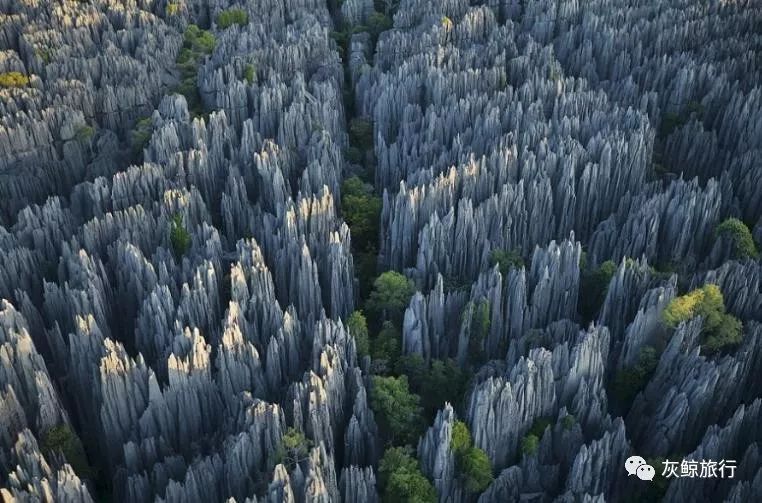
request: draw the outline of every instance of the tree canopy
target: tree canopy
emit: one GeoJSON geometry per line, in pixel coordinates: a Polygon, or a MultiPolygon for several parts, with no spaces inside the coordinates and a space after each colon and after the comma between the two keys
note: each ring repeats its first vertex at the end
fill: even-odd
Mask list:
{"type": "Polygon", "coordinates": [[[371,391],[371,405],[383,434],[393,445],[402,445],[406,444],[415,445],[424,425],[422,421],[422,409],[420,403],[420,397],[409,389],[407,376],[393,377],[373,376],[373,385],[371,391]]]}
{"type": "Polygon", "coordinates": [[[672,300],[662,313],[663,320],[668,327],[676,327],[683,322],[700,315],[703,319],[702,347],[708,355],[740,344],[743,336],[741,322],[726,311],[722,294],[718,286],[713,284],[706,284],[704,286],[672,300]]]}
{"type": "Polygon", "coordinates": [[[355,340],[357,352],[359,356],[365,356],[369,354],[370,350],[370,344],[368,328],[366,319],[362,311],[354,311],[347,320],[347,329],[349,333],[355,340]]]}
{"type": "Polygon", "coordinates": [[[379,464],[379,485],[384,503],[435,503],[437,499],[436,491],[431,483],[421,472],[417,460],[411,456],[408,449],[397,447],[391,447],[386,450],[379,464]]]}
{"type": "Polygon", "coordinates": [[[383,273],[374,281],[373,288],[367,303],[367,307],[380,315],[384,319],[388,319],[397,322],[401,321],[401,318],[415,290],[414,282],[397,271],[388,271],[383,273]]]}
{"type": "Polygon", "coordinates": [[[493,479],[492,468],[489,458],[483,450],[473,446],[470,432],[466,424],[461,421],[455,421],[453,428],[450,445],[455,457],[456,465],[464,487],[468,493],[478,493],[487,488],[493,479]]]}
{"type": "Polygon", "coordinates": [[[738,259],[744,259],[748,258],[755,259],[759,258],[759,253],[749,228],[740,220],[736,218],[730,218],[725,220],[717,226],[715,235],[720,236],[724,235],[729,236],[733,243],[733,258],[738,259]]]}

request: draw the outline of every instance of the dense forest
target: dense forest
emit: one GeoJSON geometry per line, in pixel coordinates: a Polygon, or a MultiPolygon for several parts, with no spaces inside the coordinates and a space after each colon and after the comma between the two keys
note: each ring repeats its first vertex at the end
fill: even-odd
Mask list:
{"type": "Polygon", "coordinates": [[[0,491],[3,501],[481,503],[520,502],[762,502],[762,2],[758,0],[159,0],[0,0],[0,491]],[[667,477],[661,469],[666,460],[733,460],[734,477],[667,477]],[[651,482],[628,475],[624,460],[637,454],[657,469],[651,482]]]}

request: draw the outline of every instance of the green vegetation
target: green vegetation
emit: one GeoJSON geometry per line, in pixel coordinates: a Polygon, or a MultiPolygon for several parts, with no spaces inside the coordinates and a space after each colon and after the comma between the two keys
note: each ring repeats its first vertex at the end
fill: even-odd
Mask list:
{"type": "Polygon", "coordinates": [[[374,193],[373,186],[364,182],[358,176],[352,176],[344,181],[342,188],[342,209],[343,217],[351,229],[352,241],[352,246],[356,259],[355,263],[360,285],[360,292],[363,297],[367,296],[371,289],[372,279],[376,272],[378,232],[382,203],[381,198],[374,193]]]}
{"type": "Polygon", "coordinates": [[[77,128],[75,132],[75,139],[81,142],[85,142],[89,141],[92,137],[96,131],[92,127],[87,125],[84,125],[77,128]]]}
{"type": "Polygon", "coordinates": [[[344,181],[342,188],[342,208],[343,216],[352,231],[353,244],[357,250],[368,251],[374,251],[378,240],[380,215],[382,207],[382,202],[380,197],[374,194],[373,187],[369,184],[365,183],[356,176],[352,176],[344,181]]]}
{"type": "Polygon", "coordinates": [[[373,289],[367,302],[367,308],[374,313],[378,314],[383,320],[391,320],[397,323],[401,322],[402,316],[415,290],[414,282],[402,274],[395,271],[387,271],[378,276],[373,284],[373,289]]]}
{"type": "Polygon", "coordinates": [[[566,430],[570,430],[576,423],[576,419],[574,415],[568,414],[562,418],[561,421],[562,427],[566,430]]]}
{"type": "Polygon", "coordinates": [[[170,225],[170,240],[173,252],[178,259],[184,255],[190,247],[191,243],[191,237],[184,225],[182,217],[180,214],[175,214],[172,218],[170,225]]]}
{"type": "Polygon", "coordinates": [[[468,374],[459,367],[453,359],[441,360],[434,359],[431,363],[430,369],[423,376],[421,395],[424,409],[432,419],[436,412],[447,402],[456,405],[463,399],[467,390],[469,378],[468,374]]]}
{"type": "Polygon", "coordinates": [[[291,469],[303,460],[307,458],[312,442],[306,438],[303,432],[291,426],[284,434],[281,440],[281,444],[276,452],[276,459],[291,469]]]}
{"type": "Polygon", "coordinates": [[[379,465],[379,486],[381,490],[381,500],[385,503],[436,503],[437,495],[432,483],[424,477],[420,470],[418,462],[410,453],[409,449],[393,447],[385,451],[379,465]]]}
{"type": "Polygon", "coordinates": [[[700,315],[703,319],[702,347],[707,354],[713,354],[737,346],[742,341],[742,322],[726,312],[722,294],[718,286],[713,284],[707,284],[700,288],[692,291],[685,295],[673,299],[662,314],[664,323],[669,327],[674,328],[683,322],[700,315]]]}
{"type": "Polygon", "coordinates": [[[668,112],[663,115],[662,118],[658,133],[659,138],[664,139],[676,130],[684,125],[693,117],[700,121],[703,117],[704,111],[703,107],[699,102],[691,101],[681,113],[672,113],[668,112]]]}
{"type": "Polygon", "coordinates": [[[353,118],[349,124],[349,131],[350,143],[361,150],[368,150],[373,148],[374,143],[373,128],[373,124],[370,120],[363,118],[353,118]]]}
{"type": "Polygon", "coordinates": [[[215,36],[210,32],[202,29],[195,25],[190,25],[185,29],[183,45],[176,62],[181,74],[181,80],[176,92],[185,96],[189,109],[193,115],[201,115],[203,111],[197,85],[197,69],[202,59],[213,51],[216,44],[215,36]]]}
{"type": "Polygon", "coordinates": [[[382,32],[392,28],[393,24],[391,17],[380,12],[374,11],[367,19],[368,30],[371,36],[372,42],[374,46],[379,37],[382,32]]]}
{"type": "Polygon", "coordinates": [[[180,14],[181,6],[182,5],[178,2],[171,2],[167,4],[166,9],[166,15],[169,16],[174,16],[180,14]]]}
{"type": "Polygon", "coordinates": [[[459,472],[463,485],[467,492],[473,494],[480,493],[489,486],[493,479],[492,468],[489,458],[483,450],[473,446],[470,432],[466,424],[461,421],[455,421],[453,428],[451,442],[451,448],[455,457],[457,471],[459,472]]]}
{"type": "Polygon", "coordinates": [[[637,363],[632,366],[619,370],[615,376],[612,385],[612,395],[624,408],[628,407],[637,394],[646,386],[657,366],[660,357],[656,350],[650,346],[644,346],[639,353],[637,363]]]}
{"type": "Polygon", "coordinates": [[[373,383],[370,401],[383,436],[393,445],[415,444],[419,435],[425,426],[422,421],[422,411],[419,395],[410,392],[407,376],[393,377],[373,376],[373,383]]]}
{"type": "Polygon", "coordinates": [[[220,12],[217,16],[216,21],[218,29],[225,29],[235,24],[241,26],[245,26],[249,20],[247,12],[239,8],[231,8],[220,12]]]}
{"type": "Polygon", "coordinates": [[[24,87],[28,85],[30,81],[29,77],[17,71],[6,72],[0,73],[0,88],[19,88],[24,87]]]}
{"type": "Polygon", "coordinates": [[[366,319],[362,311],[354,311],[347,320],[347,329],[350,335],[355,339],[357,354],[361,357],[370,354],[370,344],[368,328],[366,319]]]}
{"type": "Polygon", "coordinates": [[[508,251],[500,249],[493,249],[490,254],[490,265],[494,267],[497,264],[502,275],[506,275],[511,268],[519,268],[524,267],[524,262],[523,258],[518,250],[514,250],[508,251]]]}
{"type": "Polygon", "coordinates": [[[372,342],[371,347],[371,353],[374,360],[378,360],[381,363],[390,367],[395,365],[400,356],[401,348],[401,335],[399,331],[392,322],[386,321],[382,325],[381,330],[372,342]]]}
{"type": "Polygon", "coordinates": [[[540,417],[535,419],[531,427],[527,433],[523,438],[521,444],[521,450],[524,456],[529,456],[534,455],[538,449],[540,440],[542,437],[547,427],[552,425],[551,418],[547,417],[540,417]]]}
{"type": "Polygon", "coordinates": [[[79,477],[92,479],[96,474],[95,470],[89,465],[83,446],[79,438],[71,429],[68,425],[63,424],[51,428],[45,435],[41,443],[41,449],[44,454],[59,452],[63,454],[79,477]]]}
{"type": "Polygon", "coordinates": [[[130,142],[134,155],[138,156],[142,154],[143,149],[147,146],[153,132],[152,118],[148,117],[140,120],[136,123],[130,135],[130,142]]]}
{"type": "Polygon", "coordinates": [[[252,84],[255,82],[256,78],[256,69],[254,65],[252,64],[247,64],[244,70],[244,77],[248,84],[252,84]]]}
{"type": "Polygon", "coordinates": [[[542,437],[547,427],[552,425],[552,420],[548,417],[539,417],[534,420],[532,426],[528,432],[529,435],[535,435],[538,439],[542,437]]]}
{"type": "Polygon", "coordinates": [[[733,243],[733,258],[741,260],[748,258],[755,259],[759,258],[759,253],[749,228],[740,220],[736,218],[728,218],[718,225],[715,231],[716,236],[724,235],[729,236],[733,243]]]}
{"type": "Polygon", "coordinates": [[[605,299],[611,279],[616,271],[617,267],[615,263],[609,260],[604,262],[596,269],[588,269],[585,263],[585,269],[581,272],[578,307],[578,311],[584,322],[588,322],[593,319],[600,309],[605,299]]]}
{"type": "Polygon", "coordinates": [[[537,451],[539,446],[539,439],[536,435],[528,434],[522,439],[521,448],[522,452],[524,456],[530,456],[535,455],[537,451]]]}
{"type": "Polygon", "coordinates": [[[476,364],[481,363],[484,358],[484,342],[489,332],[491,324],[490,309],[489,301],[483,299],[475,305],[469,303],[463,312],[471,316],[471,328],[468,347],[469,360],[476,364]]]}

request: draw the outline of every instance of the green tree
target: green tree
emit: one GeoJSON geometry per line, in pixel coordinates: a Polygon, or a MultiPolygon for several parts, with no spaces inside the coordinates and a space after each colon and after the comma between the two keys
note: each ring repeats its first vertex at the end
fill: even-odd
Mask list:
{"type": "Polygon", "coordinates": [[[367,21],[368,28],[375,45],[375,42],[383,31],[390,29],[393,25],[392,19],[388,16],[379,12],[373,12],[369,17],[367,21]]]}
{"type": "Polygon", "coordinates": [[[192,239],[189,233],[183,223],[182,215],[176,213],[172,218],[170,225],[170,240],[174,254],[178,259],[184,255],[190,247],[192,239]]]}
{"type": "Polygon", "coordinates": [[[379,485],[384,503],[436,503],[437,495],[432,483],[424,477],[420,470],[418,462],[410,453],[409,449],[397,447],[391,447],[386,450],[379,464],[379,485]]]}
{"type": "Polygon", "coordinates": [[[342,188],[342,215],[351,229],[353,246],[356,250],[375,251],[377,245],[379,232],[379,223],[382,206],[381,198],[374,194],[373,187],[369,184],[364,183],[359,177],[353,176],[344,181],[342,188]]]}
{"type": "Polygon", "coordinates": [[[20,72],[16,71],[6,72],[0,73],[0,88],[19,88],[24,87],[28,85],[30,81],[29,77],[20,72]]]}
{"type": "Polygon", "coordinates": [[[354,311],[347,320],[347,329],[349,333],[355,340],[357,352],[359,356],[365,356],[369,354],[370,350],[370,345],[369,336],[366,318],[361,311],[354,311]]]}
{"type": "Polygon", "coordinates": [[[44,436],[41,444],[41,449],[44,454],[57,453],[61,452],[77,474],[77,475],[83,478],[93,478],[96,474],[94,469],[89,464],[83,446],[79,438],[68,425],[63,424],[54,427],[47,431],[44,436]]]}
{"type": "Polygon", "coordinates": [[[736,218],[728,218],[718,225],[715,232],[717,236],[727,236],[732,240],[733,246],[733,258],[738,259],[745,259],[747,258],[756,259],[760,256],[749,228],[740,220],[736,218]]]}
{"type": "Polygon", "coordinates": [[[244,77],[248,84],[252,84],[256,79],[256,69],[254,65],[252,64],[247,64],[245,68],[244,69],[244,77]]]}
{"type": "Polygon", "coordinates": [[[452,433],[450,447],[454,455],[456,463],[456,468],[461,478],[463,485],[467,492],[473,494],[481,492],[489,486],[493,479],[492,468],[489,458],[483,450],[473,446],[470,432],[466,424],[461,421],[455,421],[452,433]]]}
{"type": "Polygon", "coordinates": [[[591,321],[599,311],[605,299],[611,279],[616,271],[617,267],[615,263],[609,260],[604,262],[596,269],[582,271],[580,282],[578,309],[579,313],[584,321],[591,321]]]}
{"type": "Polygon", "coordinates": [[[521,449],[524,456],[530,456],[534,455],[537,451],[539,446],[539,438],[533,434],[529,434],[524,436],[522,440],[521,449]]]}
{"type": "Polygon", "coordinates": [[[525,266],[523,258],[518,250],[514,250],[508,251],[500,249],[493,249],[490,254],[490,265],[493,266],[498,265],[501,274],[506,275],[511,268],[515,268],[518,269],[525,266]]]}
{"type": "Polygon", "coordinates": [[[367,303],[367,308],[380,315],[381,319],[399,322],[415,290],[413,281],[401,274],[395,271],[388,271],[381,274],[374,282],[374,286],[367,303]]]}
{"type": "Polygon", "coordinates": [[[248,22],[248,13],[242,9],[238,8],[232,8],[220,12],[217,16],[216,21],[217,27],[220,29],[225,29],[235,24],[241,26],[245,26],[248,22]]]}
{"type": "Polygon", "coordinates": [[[484,299],[474,306],[471,302],[466,308],[472,317],[472,321],[468,347],[468,352],[469,358],[472,363],[481,363],[484,358],[484,342],[489,332],[491,323],[489,301],[484,299]]]}
{"type": "Polygon", "coordinates": [[[612,393],[619,403],[626,408],[640,391],[644,389],[654,372],[658,364],[659,359],[659,355],[653,347],[649,346],[644,346],[639,353],[637,363],[630,367],[623,368],[617,372],[612,384],[612,393]]]}
{"type": "Polygon", "coordinates": [[[353,118],[349,124],[349,134],[350,144],[362,151],[366,151],[373,148],[374,143],[373,130],[373,124],[370,120],[363,118],[353,118]]]}
{"type": "Polygon", "coordinates": [[[492,467],[489,459],[486,453],[481,449],[472,447],[463,454],[460,460],[460,469],[464,479],[464,486],[467,492],[474,494],[483,492],[493,481],[492,467]]]}
{"type": "Polygon", "coordinates": [[[469,377],[452,359],[442,360],[434,359],[431,363],[431,367],[424,375],[422,385],[421,394],[424,408],[428,414],[433,416],[447,401],[456,405],[462,400],[467,388],[469,377]]]}
{"type": "Polygon", "coordinates": [[[278,460],[290,468],[292,468],[308,457],[309,452],[312,442],[298,429],[291,427],[284,434],[276,454],[278,460]]]}
{"type": "Polygon", "coordinates": [[[134,154],[137,155],[141,154],[143,150],[147,145],[153,132],[152,120],[149,116],[138,121],[131,132],[130,137],[130,143],[134,154]]]}
{"type": "Polygon", "coordinates": [[[393,445],[402,444],[414,444],[420,434],[423,427],[420,397],[410,391],[407,376],[393,377],[373,376],[373,384],[371,392],[371,406],[374,411],[381,430],[393,445]]]}
{"type": "MultiPolygon", "coordinates": [[[[399,357],[395,363],[394,368],[394,372],[398,375],[403,375],[407,376],[411,389],[420,395],[424,393],[425,380],[429,372],[429,368],[426,362],[420,354],[407,354],[399,357]]],[[[422,401],[425,402],[425,397],[422,396],[422,401]]]]}
{"type": "Polygon", "coordinates": [[[383,360],[388,364],[389,368],[393,368],[400,357],[400,340],[401,336],[398,329],[391,322],[387,321],[383,323],[382,328],[378,335],[372,342],[372,356],[374,360],[383,360]]]}
{"type": "Polygon", "coordinates": [[[662,313],[663,322],[669,327],[673,328],[699,315],[703,318],[702,347],[707,354],[711,354],[737,346],[743,340],[742,323],[726,311],[722,294],[718,286],[713,284],[707,284],[702,287],[672,300],[662,313]]]}

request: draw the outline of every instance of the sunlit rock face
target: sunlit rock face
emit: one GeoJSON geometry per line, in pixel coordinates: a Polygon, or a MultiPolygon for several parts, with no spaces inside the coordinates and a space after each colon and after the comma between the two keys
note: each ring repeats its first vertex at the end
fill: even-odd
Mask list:
{"type": "Polygon", "coordinates": [[[665,502],[762,500],[762,261],[762,71],[759,2],[520,1],[404,0],[397,2],[298,0],[108,0],[76,1],[0,0],[0,495],[7,501],[368,502],[399,500],[379,462],[393,440],[375,399],[374,374],[400,375],[411,360],[428,367],[446,361],[468,376],[462,390],[427,411],[409,451],[440,503],[520,501],[601,502],[654,497],[649,484],[626,474],[626,458],[737,461],[734,479],[673,479],[657,486],[665,502]],[[410,278],[413,292],[395,320],[396,362],[378,356],[380,323],[363,283],[388,269],[410,278]],[[671,327],[664,311],[706,283],[715,285],[741,339],[711,352],[708,338],[717,334],[711,312],[695,312],[671,327]],[[351,175],[360,175],[381,201],[377,236],[364,243],[342,194],[351,175]],[[453,450],[452,432],[457,420],[468,426],[474,447],[485,452],[494,479],[476,492],[462,460],[453,450]],[[359,308],[369,317],[371,355],[351,331],[348,317],[359,308]]]}

